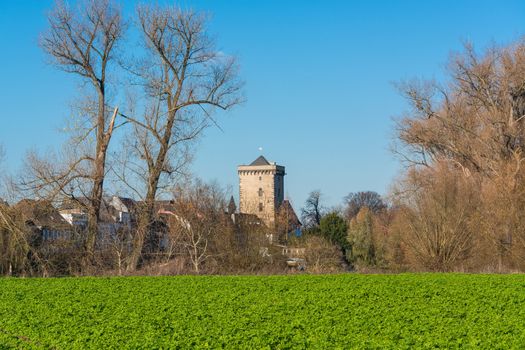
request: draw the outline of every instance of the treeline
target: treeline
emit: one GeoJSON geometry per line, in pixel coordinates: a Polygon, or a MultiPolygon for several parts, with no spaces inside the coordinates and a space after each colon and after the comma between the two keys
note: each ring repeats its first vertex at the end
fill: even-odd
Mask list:
{"type": "Polygon", "coordinates": [[[412,108],[397,123],[395,131],[398,142],[395,151],[407,165],[400,178],[393,186],[387,205],[374,203],[355,205],[359,200],[352,196],[344,212],[320,216],[317,203],[318,193],[312,193],[305,207],[305,222],[323,235],[333,235],[332,231],[323,230],[323,219],[346,224],[346,234],[343,238],[343,229],[333,238],[346,252],[348,260],[357,270],[376,269],[399,271],[450,271],[501,272],[524,271],[525,265],[525,43],[523,39],[506,46],[493,46],[480,54],[470,45],[466,45],[463,52],[453,55],[448,66],[448,79],[442,83],[434,81],[409,81],[398,86],[412,108]]]}

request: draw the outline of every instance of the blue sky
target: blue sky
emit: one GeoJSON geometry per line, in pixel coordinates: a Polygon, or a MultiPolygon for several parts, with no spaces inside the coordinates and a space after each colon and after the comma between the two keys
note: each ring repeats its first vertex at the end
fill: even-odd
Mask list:
{"type": "MultiPolygon", "coordinates": [[[[399,162],[389,151],[393,133],[393,119],[408,108],[392,84],[397,81],[414,78],[441,78],[450,52],[460,50],[463,41],[468,40],[481,49],[493,43],[506,44],[525,34],[525,1],[443,1],[283,1],[185,0],[178,4],[211,13],[211,32],[216,36],[220,50],[238,56],[246,86],[246,103],[229,113],[218,116],[222,130],[209,129],[198,145],[192,171],[205,180],[216,180],[224,186],[231,186],[237,196],[237,165],[249,163],[259,155],[259,146],[268,159],[286,166],[285,192],[298,210],[311,190],[321,189],[328,205],[337,205],[347,193],[370,189],[385,195],[400,170],[399,162]]],[[[7,160],[0,166],[14,173],[20,169],[24,155],[29,149],[49,150],[59,146],[66,136],[59,132],[70,110],[68,106],[79,89],[72,78],[48,65],[37,43],[39,33],[46,27],[45,14],[53,4],[47,0],[0,0],[0,142],[6,150],[7,160]]],[[[121,2],[127,12],[133,11],[134,1],[121,2]]]]}

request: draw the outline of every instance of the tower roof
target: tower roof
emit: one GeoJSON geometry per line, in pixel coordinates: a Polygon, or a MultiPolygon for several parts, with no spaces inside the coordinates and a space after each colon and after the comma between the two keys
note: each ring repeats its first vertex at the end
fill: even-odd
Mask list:
{"type": "Polygon", "coordinates": [[[260,156],[249,165],[251,166],[256,166],[267,165],[271,165],[265,157],[261,155],[262,156],[260,156]]]}
{"type": "Polygon", "coordinates": [[[228,206],[228,213],[231,214],[235,213],[237,208],[236,207],[235,201],[233,196],[231,196],[228,206]]]}
{"type": "Polygon", "coordinates": [[[296,228],[301,226],[302,225],[289,200],[285,199],[281,204],[278,209],[278,213],[281,217],[281,219],[285,219],[289,222],[285,223],[289,226],[287,227],[292,227],[296,228]]]}

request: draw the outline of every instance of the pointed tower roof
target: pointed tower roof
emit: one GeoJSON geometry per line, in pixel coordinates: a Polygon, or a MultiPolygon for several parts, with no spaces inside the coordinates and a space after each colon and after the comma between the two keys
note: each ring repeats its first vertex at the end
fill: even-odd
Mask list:
{"type": "Polygon", "coordinates": [[[260,156],[249,165],[251,166],[256,166],[267,165],[271,165],[265,157],[261,155],[262,156],[260,156]]]}
{"type": "Polygon", "coordinates": [[[288,221],[284,223],[290,228],[294,228],[294,229],[299,227],[302,226],[302,225],[293,208],[289,200],[285,199],[279,207],[278,209],[278,213],[282,220],[288,221]]]}
{"type": "Polygon", "coordinates": [[[230,214],[234,214],[236,211],[236,206],[235,201],[233,196],[231,196],[228,206],[228,213],[230,214]]]}

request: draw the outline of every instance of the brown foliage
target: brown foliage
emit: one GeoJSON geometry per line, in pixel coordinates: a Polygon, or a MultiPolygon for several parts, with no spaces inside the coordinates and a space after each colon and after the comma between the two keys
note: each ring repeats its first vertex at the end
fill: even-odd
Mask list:
{"type": "Polygon", "coordinates": [[[59,231],[54,231],[49,222],[39,222],[34,219],[38,217],[46,218],[46,211],[54,210],[50,204],[37,201],[25,201],[31,203],[20,203],[12,207],[0,203],[0,274],[22,276],[51,276],[74,275],[80,273],[81,252],[81,242],[72,230],[67,232],[67,236],[58,237],[49,241],[45,235],[54,235],[59,231]]]}
{"type": "Polygon", "coordinates": [[[466,45],[464,53],[453,56],[450,63],[450,83],[445,87],[435,82],[416,82],[401,84],[400,88],[412,107],[411,113],[398,123],[398,137],[410,153],[405,156],[415,163],[429,165],[438,160],[448,160],[459,166],[467,174],[475,172],[491,177],[500,176],[502,163],[523,161],[521,156],[524,143],[525,101],[525,41],[522,40],[508,47],[488,49],[483,55],[478,55],[471,45],[466,45]]]}
{"type": "Polygon", "coordinates": [[[345,261],[340,248],[333,244],[323,237],[316,235],[308,235],[304,238],[302,243],[306,249],[307,271],[313,273],[326,273],[343,272],[345,269],[345,261]]]}
{"type": "Polygon", "coordinates": [[[458,267],[472,256],[476,241],[475,230],[477,212],[480,202],[479,196],[471,179],[467,179],[455,169],[449,167],[445,164],[437,164],[435,168],[410,171],[406,178],[402,196],[399,197],[400,217],[404,224],[401,228],[402,241],[408,249],[412,265],[433,271],[449,271],[458,267]]]}
{"type": "Polygon", "coordinates": [[[169,251],[166,261],[173,259],[180,262],[178,266],[178,273],[254,273],[274,264],[280,256],[280,252],[273,251],[266,236],[266,228],[261,226],[240,221],[234,223],[229,213],[225,211],[227,202],[224,190],[215,184],[206,184],[196,181],[177,188],[174,193],[173,210],[174,214],[169,216],[169,234],[168,239],[169,251]]]}
{"type": "Polygon", "coordinates": [[[525,227],[523,219],[523,174],[525,127],[525,41],[520,40],[506,47],[493,47],[480,55],[468,43],[463,53],[454,55],[449,64],[450,80],[446,86],[433,82],[401,84],[401,90],[412,106],[411,112],[398,123],[397,134],[402,146],[403,157],[411,164],[402,183],[395,193],[401,214],[396,220],[395,227],[398,249],[391,249],[389,256],[400,264],[407,263],[414,269],[447,270],[501,271],[523,268],[523,234],[525,227]]]}

